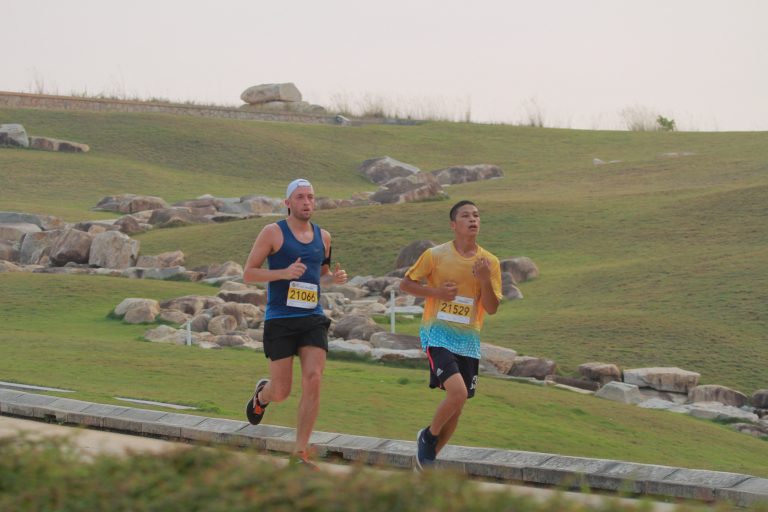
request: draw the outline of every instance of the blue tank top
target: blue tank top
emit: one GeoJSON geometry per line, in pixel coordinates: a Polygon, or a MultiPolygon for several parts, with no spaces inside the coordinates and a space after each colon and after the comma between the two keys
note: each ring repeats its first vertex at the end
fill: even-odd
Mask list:
{"type": "Polygon", "coordinates": [[[280,280],[268,282],[268,298],[265,319],[299,317],[324,314],[322,307],[319,302],[320,296],[320,274],[322,263],[325,257],[325,251],[320,228],[313,223],[313,240],[308,243],[303,243],[296,239],[285,219],[276,223],[280,227],[283,237],[282,247],[275,253],[268,256],[268,265],[270,269],[281,269],[286,268],[300,258],[307,268],[304,274],[295,280],[280,280]],[[312,306],[313,301],[317,303],[312,306]]]}

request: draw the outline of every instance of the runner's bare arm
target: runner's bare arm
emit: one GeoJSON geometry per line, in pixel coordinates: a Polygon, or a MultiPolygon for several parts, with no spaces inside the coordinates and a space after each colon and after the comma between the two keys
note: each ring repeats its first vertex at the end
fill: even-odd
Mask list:
{"type": "Polygon", "coordinates": [[[451,282],[444,283],[439,287],[435,288],[424,285],[405,276],[402,279],[400,283],[400,288],[403,292],[420,297],[432,297],[448,301],[451,301],[455,299],[458,289],[455,283],[451,282]]]}
{"type": "MultiPolygon", "coordinates": [[[[347,280],[347,275],[346,271],[342,269],[339,263],[336,263],[335,269],[332,272],[329,264],[322,265],[321,272],[321,285],[326,286],[332,284],[344,284],[347,280]]],[[[325,257],[326,259],[330,258],[331,252],[331,237],[329,232],[323,229],[321,230],[325,251],[325,257]]]]}
{"type": "Polygon", "coordinates": [[[284,279],[294,279],[300,277],[306,269],[306,266],[298,260],[285,269],[266,269],[261,267],[269,255],[277,251],[282,245],[282,234],[278,225],[273,223],[264,227],[256,239],[246,262],[243,275],[243,281],[246,283],[263,282],[269,282],[284,279]]]}
{"type": "Polygon", "coordinates": [[[494,315],[498,309],[499,300],[494,291],[491,278],[492,272],[490,261],[485,258],[480,258],[474,263],[473,272],[480,284],[480,301],[485,311],[489,314],[494,315]]]}

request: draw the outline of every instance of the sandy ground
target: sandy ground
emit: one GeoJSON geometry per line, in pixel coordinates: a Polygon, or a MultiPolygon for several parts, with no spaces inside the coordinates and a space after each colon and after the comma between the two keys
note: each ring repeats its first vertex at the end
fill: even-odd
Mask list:
{"type": "MultiPolygon", "coordinates": [[[[85,456],[106,453],[123,456],[132,453],[155,453],[171,449],[183,449],[191,446],[187,444],[144,437],[76,427],[65,426],[5,416],[0,416],[0,437],[22,434],[33,437],[53,436],[58,437],[69,437],[75,446],[81,450],[85,456]]],[[[564,492],[534,487],[494,483],[478,482],[477,485],[488,491],[512,491],[516,494],[530,496],[538,500],[549,500],[557,493],[562,494],[567,498],[595,506],[610,498],[600,495],[592,495],[570,492],[564,492]]],[[[347,465],[322,463],[318,464],[323,471],[334,473],[344,473],[354,468],[347,465]]],[[[652,507],[653,512],[673,511],[676,507],[670,504],[655,502],[652,507]]],[[[287,458],[271,457],[276,464],[287,463],[287,458]]],[[[620,499],[624,503],[639,505],[638,500],[620,499]]]]}

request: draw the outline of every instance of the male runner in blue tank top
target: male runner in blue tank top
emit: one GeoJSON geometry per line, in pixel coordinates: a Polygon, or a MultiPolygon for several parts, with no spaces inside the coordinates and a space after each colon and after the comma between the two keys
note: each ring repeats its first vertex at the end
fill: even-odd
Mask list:
{"type": "Polygon", "coordinates": [[[246,405],[246,414],[250,423],[256,425],[261,421],[268,403],[284,401],[290,394],[292,383],[293,359],[297,354],[301,362],[302,391],[298,409],[295,450],[298,462],[314,466],[308,459],[307,447],[319,410],[320,388],[328,347],[327,331],[331,321],[325,315],[319,301],[321,284],[344,284],[348,278],[337,262],[335,270],[330,271],[331,237],[329,233],[310,222],[315,206],[314,189],[306,179],[296,179],[287,186],[285,204],[288,209],[288,218],[264,227],[256,239],[245,266],[243,277],[246,283],[268,282],[268,298],[264,326],[264,352],[269,361],[270,378],[258,380],[254,394],[246,405]],[[266,259],[269,268],[261,268],[266,259]]]}

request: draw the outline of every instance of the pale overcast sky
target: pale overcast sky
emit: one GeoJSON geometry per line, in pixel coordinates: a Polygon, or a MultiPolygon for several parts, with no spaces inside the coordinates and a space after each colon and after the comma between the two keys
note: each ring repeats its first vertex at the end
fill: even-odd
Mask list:
{"type": "Polygon", "coordinates": [[[644,111],[674,119],[682,130],[768,130],[768,0],[390,0],[370,3],[363,0],[290,1],[226,0],[199,2],[192,0],[39,0],[35,1],[4,1],[0,13],[0,32],[4,41],[0,67],[0,90],[68,94],[73,92],[239,105],[241,92],[250,85],[293,81],[308,102],[327,105],[335,101],[355,106],[368,99],[400,104],[417,113],[419,109],[463,119],[468,110],[477,122],[520,122],[533,113],[542,115],[547,126],[622,129],[625,110],[644,111]]]}

